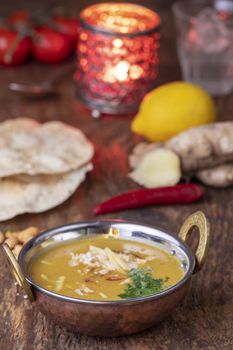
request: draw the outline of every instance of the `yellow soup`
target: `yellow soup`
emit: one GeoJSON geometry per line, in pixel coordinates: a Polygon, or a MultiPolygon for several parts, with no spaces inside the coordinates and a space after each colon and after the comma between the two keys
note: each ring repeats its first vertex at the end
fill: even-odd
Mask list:
{"type": "Polygon", "coordinates": [[[184,276],[184,271],[180,266],[178,259],[167,252],[153,245],[146,244],[136,241],[98,235],[94,237],[82,239],[56,243],[45,250],[39,255],[34,258],[29,265],[29,274],[34,281],[42,287],[56,293],[66,296],[77,298],[93,300],[115,300],[141,297],[157,293],[177,283],[184,276]]]}

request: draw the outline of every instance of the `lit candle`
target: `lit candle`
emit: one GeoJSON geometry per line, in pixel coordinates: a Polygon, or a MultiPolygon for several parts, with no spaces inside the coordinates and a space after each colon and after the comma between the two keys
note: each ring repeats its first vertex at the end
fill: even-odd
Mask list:
{"type": "Polygon", "coordinates": [[[91,108],[102,112],[115,114],[132,112],[136,111],[141,100],[148,90],[154,86],[158,71],[159,26],[160,24],[160,18],[158,14],[142,6],[125,3],[100,3],[88,7],[81,12],[80,17],[80,24],[79,41],[77,49],[77,72],[75,76],[77,84],[77,90],[79,98],[91,108]]]}

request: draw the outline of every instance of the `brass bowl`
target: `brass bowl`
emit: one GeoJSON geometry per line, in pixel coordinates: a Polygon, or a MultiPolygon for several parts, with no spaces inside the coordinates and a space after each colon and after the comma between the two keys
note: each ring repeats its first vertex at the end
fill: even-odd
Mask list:
{"type": "Polygon", "coordinates": [[[38,308],[42,312],[57,323],[72,331],[94,336],[120,336],[140,332],[154,325],[168,315],[182,300],[188,292],[192,274],[199,270],[203,264],[206,256],[209,238],[209,224],[203,212],[196,212],[187,219],[181,228],[178,239],[157,228],[127,221],[109,220],[82,222],[63,226],[46,231],[30,240],[22,249],[17,262],[7,245],[1,246],[10,264],[12,272],[18,283],[23,289],[27,296],[38,308]],[[87,300],[63,296],[42,288],[33,281],[28,274],[27,267],[32,257],[49,245],[55,242],[103,233],[154,244],[177,256],[184,271],[184,276],[177,284],[157,294],[135,299],[108,301],[87,300]],[[197,226],[199,230],[199,244],[195,255],[185,243],[187,235],[193,226],[197,226]]]}

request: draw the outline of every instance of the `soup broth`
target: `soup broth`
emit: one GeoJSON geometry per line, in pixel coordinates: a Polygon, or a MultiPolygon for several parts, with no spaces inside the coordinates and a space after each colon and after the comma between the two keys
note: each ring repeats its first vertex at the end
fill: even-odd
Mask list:
{"type": "Polygon", "coordinates": [[[56,243],[46,249],[39,255],[34,257],[30,263],[28,269],[29,274],[34,282],[46,289],[61,295],[82,299],[95,300],[115,300],[133,298],[154,294],[166,289],[175,284],[183,277],[184,271],[180,266],[178,259],[167,252],[155,246],[131,240],[109,237],[99,235],[94,237],[63,242],[56,243]]]}

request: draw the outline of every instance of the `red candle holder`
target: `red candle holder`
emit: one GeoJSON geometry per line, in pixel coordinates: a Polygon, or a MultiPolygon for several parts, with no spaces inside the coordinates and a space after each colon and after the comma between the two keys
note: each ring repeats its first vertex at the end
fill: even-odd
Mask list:
{"type": "Polygon", "coordinates": [[[158,14],[142,6],[126,3],[100,3],[88,7],[83,10],[80,15],[80,19],[79,40],[77,50],[77,71],[75,75],[78,96],[88,107],[101,113],[116,114],[120,114],[136,112],[139,104],[146,92],[154,87],[158,72],[158,53],[160,34],[159,35],[160,18],[158,14]]]}

